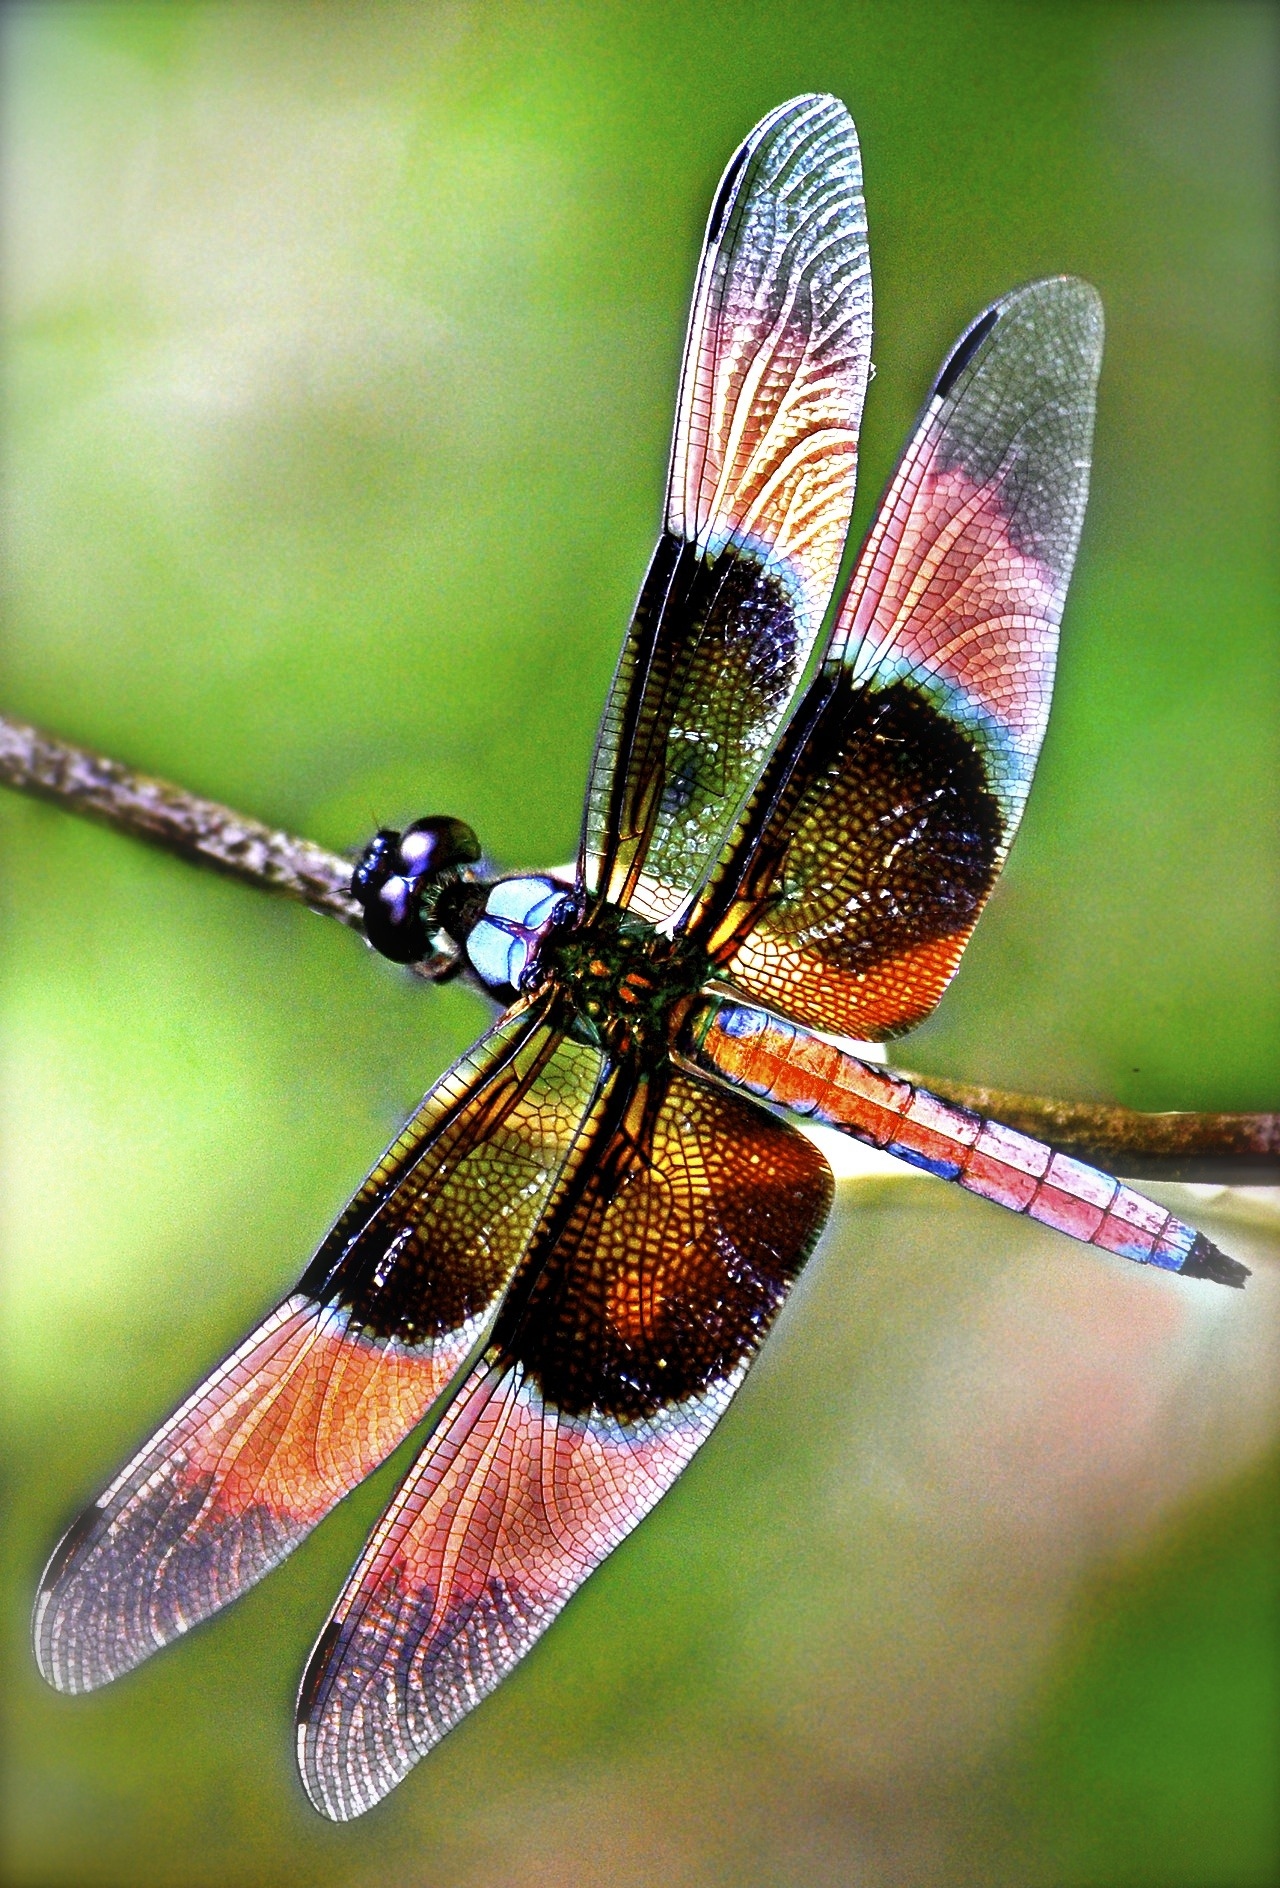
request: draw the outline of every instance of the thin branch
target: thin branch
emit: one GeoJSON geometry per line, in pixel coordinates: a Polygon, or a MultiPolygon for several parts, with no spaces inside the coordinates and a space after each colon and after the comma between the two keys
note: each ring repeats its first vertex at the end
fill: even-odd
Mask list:
{"type": "Polygon", "coordinates": [[[953,1081],[937,1075],[894,1070],[945,1099],[1051,1144],[1074,1157],[1132,1177],[1215,1181],[1222,1184],[1271,1184],[1280,1178],[1280,1113],[1142,1112],[1110,1104],[1077,1102],[953,1081]]]}
{"type": "MultiPolygon", "coordinates": [[[[352,862],[323,848],[15,720],[0,716],[0,782],[86,815],[265,890],[294,899],[354,929],[361,930],[361,911],[349,892],[352,862]]],[[[1280,1114],[1146,1113],[1101,1104],[1072,1102],[911,1075],[941,1097],[990,1116],[1076,1156],[1136,1176],[1268,1181],[1280,1166],[1280,1114]]]]}
{"type": "Polygon", "coordinates": [[[350,897],[352,862],[304,839],[277,830],[167,782],[133,771],[119,762],[67,742],[24,723],[0,715],[0,782],[52,801],[67,810],[89,816],[197,862],[206,864],[255,886],[299,901],[359,931],[363,922],[360,906],[350,897]]]}

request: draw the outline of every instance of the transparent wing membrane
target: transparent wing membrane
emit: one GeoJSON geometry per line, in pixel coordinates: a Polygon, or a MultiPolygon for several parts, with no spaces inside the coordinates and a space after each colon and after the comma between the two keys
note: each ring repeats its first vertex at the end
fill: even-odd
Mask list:
{"type": "Polygon", "coordinates": [[[42,1673],[59,1689],[79,1692],[104,1684],[225,1605],[275,1567],[420,1421],[464,1363],[527,1244],[594,1092],[602,1062],[598,1052],[565,1038],[552,1022],[509,1014],[437,1084],[328,1236],[295,1293],[279,1305],[160,1429],[70,1529],[46,1570],[36,1611],[35,1644],[42,1673]]]}
{"type": "Polygon", "coordinates": [[[835,98],[811,96],[792,101],[762,121],[729,165],[710,217],[692,308],[675,427],[665,523],[604,712],[585,805],[582,871],[587,889],[658,923],[674,915],[711,864],[761,769],[815,646],[836,580],[853,501],[857,446],[870,349],[870,283],[858,143],[850,115],[835,98]]]}

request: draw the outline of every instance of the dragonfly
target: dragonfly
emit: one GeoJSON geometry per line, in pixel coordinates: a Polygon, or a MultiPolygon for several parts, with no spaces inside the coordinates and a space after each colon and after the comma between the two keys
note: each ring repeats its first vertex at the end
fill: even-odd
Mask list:
{"type": "Polygon", "coordinates": [[[504,1006],[489,1031],[432,1088],[320,1245],[296,1287],[171,1416],[64,1535],[42,1578],[33,1626],[39,1669],[62,1692],[86,1692],[119,1676],[254,1585],[429,1416],[435,1424],[366,1545],[307,1662],[296,1710],[299,1770],[316,1809],[342,1821],[370,1809],[514,1667],[593,1571],[668,1491],[729,1405],[823,1229],[835,1191],[828,1161],[796,1122],[808,1117],[1114,1256],[1199,1280],[1240,1286],[1247,1268],[1121,1182],[1014,1130],[944,1101],[847,1046],[887,1041],[927,1017],[944,992],[1014,839],[1046,727],[1062,608],[1085,512],[1104,321],[1095,290],[1063,275],[1000,297],[966,329],[937,376],[848,582],[839,589],[871,350],[871,291],[859,147],[851,115],[837,98],[806,94],[766,115],[729,163],[710,211],[689,320],[661,533],[609,691],[588,780],[576,872],[487,877],[477,837],[461,820],[436,815],[375,835],[352,877],[369,942],[394,961],[472,978],[504,1006]]]}

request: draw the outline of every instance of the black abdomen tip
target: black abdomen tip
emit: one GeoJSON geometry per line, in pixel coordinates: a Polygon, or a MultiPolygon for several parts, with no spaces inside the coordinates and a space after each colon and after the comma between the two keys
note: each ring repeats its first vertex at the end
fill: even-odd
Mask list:
{"type": "Polygon", "coordinates": [[[1204,1278],[1228,1286],[1243,1288],[1245,1281],[1251,1274],[1249,1268],[1225,1254],[1202,1234],[1198,1233],[1180,1269],[1181,1276],[1204,1278]]]}

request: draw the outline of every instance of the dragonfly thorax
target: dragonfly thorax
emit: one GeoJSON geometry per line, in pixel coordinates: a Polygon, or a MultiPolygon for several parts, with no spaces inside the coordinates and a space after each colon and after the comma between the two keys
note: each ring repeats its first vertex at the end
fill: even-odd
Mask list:
{"type": "Polygon", "coordinates": [[[590,915],[579,929],[550,939],[542,954],[541,967],[563,987],[572,1001],[586,1032],[616,1056],[661,1055],[670,1043],[675,1015],[707,983],[713,969],[703,948],[686,937],[667,934],[616,907],[607,904],[590,915]]]}
{"type": "Polygon", "coordinates": [[[478,880],[465,869],[480,855],[474,835],[457,821],[434,818],[417,822],[403,834],[379,831],[358,865],[351,888],[364,907],[366,936],[385,954],[401,962],[421,962],[435,943],[457,951],[451,968],[466,968],[498,1001],[507,1002],[550,982],[558,985],[576,1011],[581,1032],[616,1056],[661,1057],[672,1039],[675,1013],[707,983],[713,968],[704,950],[684,936],[673,936],[610,903],[585,912],[581,899],[561,882],[545,874],[524,874],[494,881],[478,880]]]}
{"type": "Polygon", "coordinates": [[[540,949],[546,938],[574,922],[579,907],[576,898],[561,882],[544,875],[523,875],[476,888],[469,899],[450,899],[443,918],[448,931],[464,946],[471,970],[491,992],[505,1000],[541,981],[540,949]]]}

